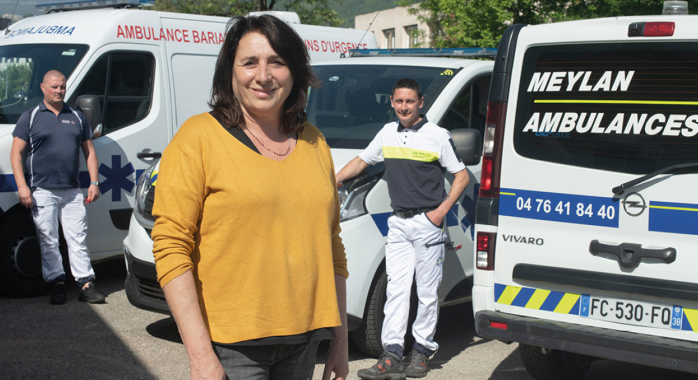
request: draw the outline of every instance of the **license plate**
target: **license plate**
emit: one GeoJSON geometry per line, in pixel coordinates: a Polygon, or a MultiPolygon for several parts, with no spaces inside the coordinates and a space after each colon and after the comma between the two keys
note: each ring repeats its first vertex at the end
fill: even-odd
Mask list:
{"type": "Polygon", "coordinates": [[[581,297],[580,312],[580,316],[595,319],[620,323],[637,325],[649,327],[673,329],[681,329],[683,314],[682,306],[651,303],[606,297],[600,297],[583,294],[581,297]]]}

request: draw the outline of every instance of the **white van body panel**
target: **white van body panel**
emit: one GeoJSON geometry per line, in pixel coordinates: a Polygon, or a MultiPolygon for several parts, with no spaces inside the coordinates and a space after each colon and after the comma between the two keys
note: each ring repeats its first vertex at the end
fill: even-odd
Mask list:
{"type": "MultiPolygon", "coordinates": [[[[698,342],[698,298],[664,296],[650,292],[629,291],[612,281],[603,289],[596,278],[622,279],[622,284],[640,284],[647,280],[693,288],[696,282],[698,227],[692,228],[698,207],[694,189],[698,174],[694,171],[678,175],[670,173],[657,176],[616,195],[611,189],[668,165],[655,167],[651,161],[685,157],[682,162],[691,162],[691,145],[682,155],[665,147],[690,142],[692,125],[682,123],[696,113],[694,103],[683,103],[683,93],[692,91],[693,75],[668,64],[655,67],[643,61],[625,61],[614,55],[603,61],[603,55],[590,49],[622,45],[627,51],[648,49],[647,57],[661,57],[662,51],[648,48],[688,42],[695,44],[698,31],[698,16],[665,16],[607,18],[522,27],[516,36],[511,69],[501,152],[500,187],[496,224],[476,224],[476,233],[496,233],[494,270],[474,270],[473,307],[475,315],[482,314],[494,322],[498,313],[513,321],[526,316],[528,321],[539,320],[541,325],[558,322],[578,326],[632,334],[634,342],[648,342],[658,337],[690,342],[698,342]],[[592,145],[601,138],[628,145],[643,143],[639,137],[653,134],[675,139],[656,142],[655,151],[638,144],[646,152],[647,170],[638,173],[614,166],[627,151],[617,150],[619,157],[603,168],[603,162],[613,154],[592,145]],[[673,248],[676,252],[675,261],[644,257],[633,267],[619,265],[620,258],[610,253],[591,253],[593,241],[610,246],[635,244],[644,249],[663,250],[673,248]],[[579,124],[569,132],[543,131],[532,110],[548,116],[598,112],[607,115],[592,129],[581,133],[579,124]],[[544,268],[549,273],[566,270],[589,274],[588,286],[567,284],[561,279],[520,277],[524,268],[544,268]],[[662,37],[628,37],[631,23],[675,22],[674,35],[662,37]],[[666,116],[635,133],[627,125],[630,113],[651,116],[661,113],[666,116]],[[615,84],[618,73],[634,73],[626,91],[620,84],[615,90],[597,86],[607,71],[615,84]],[[578,152],[594,152],[597,167],[571,163],[572,143],[578,144],[578,152]],[[570,51],[595,53],[594,60],[557,62],[553,59],[570,51]],[[579,86],[585,75],[580,73],[579,82],[568,87],[571,74],[592,71],[586,93],[579,86]],[[536,90],[535,80],[560,71],[558,86],[548,83],[536,90]],[[559,160],[539,158],[535,150],[552,151],[556,146],[559,150],[559,160]],[[660,109],[661,103],[650,103],[643,109],[635,101],[674,101],[660,109]],[[612,121],[624,113],[620,130],[611,128],[612,121]],[[672,127],[667,126],[670,114],[682,120],[672,127]],[[668,91],[663,81],[676,84],[668,91]],[[656,92],[639,88],[657,87],[656,92]]],[[[642,363],[640,356],[615,357],[601,349],[597,355],[642,363]]],[[[508,332],[484,333],[486,337],[507,336],[508,332]]],[[[639,251],[623,251],[628,259],[639,251]]],[[[586,351],[569,348],[573,352],[595,355],[586,351]]],[[[538,343],[543,347],[552,348],[541,338],[538,343]]],[[[681,369],[695,373],[695,367],[686,366],[681,369]]],[[[522,343],[537,346],[533,339],[522,343]]],[[[646,364],[662,366],[659,360],[646,364]]]]}

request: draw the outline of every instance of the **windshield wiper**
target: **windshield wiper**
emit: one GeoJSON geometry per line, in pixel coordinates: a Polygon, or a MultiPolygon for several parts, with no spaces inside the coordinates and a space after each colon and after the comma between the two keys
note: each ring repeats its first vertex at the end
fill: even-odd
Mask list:
{"type": "Polygon", "coordinates": [[[611,190],[614,194],[619,195],[623,194],[625,190],[659,175],[678,169],[681,169],[691,167],[698,166],[698,162],[693,162],[695,163],[678,164],[666,167],[657,171],[648,174],[615,187],[611,190]]]}

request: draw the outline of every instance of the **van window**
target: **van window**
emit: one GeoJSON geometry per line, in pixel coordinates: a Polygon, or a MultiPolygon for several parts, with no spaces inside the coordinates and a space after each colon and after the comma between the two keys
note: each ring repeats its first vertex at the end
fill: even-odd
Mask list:
{"type": "Polygon", "coordinates": [[[0,123],[9,124],[14,124],[23,112],[38,105],[44,98],[40,86],[46,73],[51,70],[57,70],[69,78],[88,49],[87,45],[59,44],[24,44],[20,45],[9,45],[0,47],[0,123]]]}
{"type": "Polygon", "coordinates": [[[322,88],[311,89],[306,111],[308,115],[308,121],[321,130],[331,148],[364,149],[387,122],[397,120],[390,102],[392,87],[397,80],[403,78],[412,78],[418,82],[423,92],[424,105],[420,113],[425,114],[444,88],[458,71],[445,68],[401,66],[347,65],[319,65],[312,68],[321,81],[322,88]]]}
{"type": "Polygon", "coordinates": [[[491,76],[487,75],[476,79],[471,85],[464,88],[451,106],[438,125],[450,131],[459,128],[474,128],[479,130],[483,137],[486,118],[487,106],[487,101],[491,76]]]}
{"type": "Polygon", "coordinates": [[[673,165],[698,161],[698,101],[698,46],[694,43],[670,43],[664,41],[653,43],[645,42],[531,47],[526,51],[519,86],[514,137],[514,147],[519,154],[529,158],[588,168],[635,174],[644,174],[673,165]]]}
{"type": "Polygon", "coordinates": [[[218,56],[214,55],[207,56],[203,55],[183,54],[173,54],[171,62],[176,115],[176,127],[179,128],[188,118],[206,111],[211,110],[207,103],[211,98],[212,80],[197,80],[196,77],[191,75],[192,68],[196,68],[199,72],[206,73],[213,73],[218,56]]]}
{"type": "Polygon", "coordinates": [[[103,135],[125,127],[145,118],[149,112],[153,89],[154,57],[149,53],[113,52],[104,55],[97,60],[71,98],[69,103],[75,105],[77,98],[82,95],[95,95],[99,100],[103,115],[103,135]]]}

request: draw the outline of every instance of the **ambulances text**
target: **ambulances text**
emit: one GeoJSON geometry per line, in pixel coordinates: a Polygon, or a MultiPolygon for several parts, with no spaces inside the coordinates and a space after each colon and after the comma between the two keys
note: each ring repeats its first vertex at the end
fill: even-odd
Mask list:
{"type": "Polygon", "coordinates": [[[72,35],[76,27],[70,26],[46,25],[40,26],[27,28],[15,30],[10,32],[5,38],[9,38],[23,35],[32,34],[47,34],[72,35]]]}
{"type": "Polygon", "coordinates": [[[117,28],[117,38],[145,40],[176,42],[211,44],[222,44],[225,37],[224,33],[205,31],[152,27],[147,26],[119,25],[117,28]]]}
{"type": "Polygon", "coordinates": [[[577,133],[608,134],[612,133],[619,134],[631,134],[638,135],[643,134],[651,136],[661,134],[665,136],[675,136],[692,137],[698,135],[698,114],[691,115],[681,114],[671,114],[667,116],[661,113],[651,115],[633,113],[629,115],[619,112],[607,126],[602,125],[604,113],[546,112],[541,116],[541,112],[534,112],[524,127],[522,132],[548,133],[546,132],[568,133],[573,131],[577,133]]]}
{"type": "Polygon", "coordinates": [[[367,43],[360,44],[349,42],[328,41],[308,40],[304,40],[307,48],[309,51],[336,52],[346,53],[350,50],[361,49],[367,49],[368,47],[367,43]]]}

